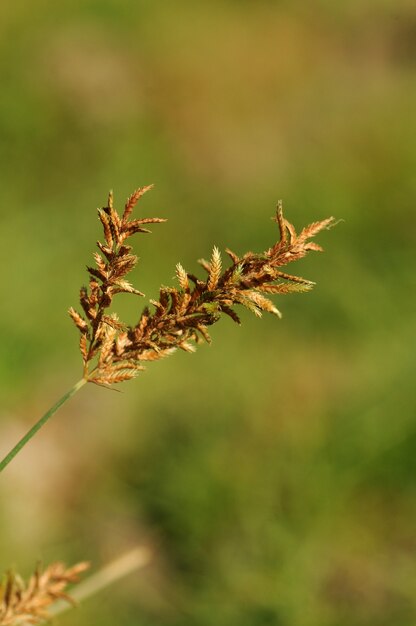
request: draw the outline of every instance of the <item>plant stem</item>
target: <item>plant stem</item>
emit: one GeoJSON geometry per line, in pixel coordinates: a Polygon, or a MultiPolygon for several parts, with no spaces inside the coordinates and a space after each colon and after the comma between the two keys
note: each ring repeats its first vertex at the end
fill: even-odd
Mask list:
{"type": "Polygon", "coordinates": [[[55,414],[57,410],[79,390],[87,381],[84,377],[78,382],[40,418],[12,449],[3,459],[0,463],[0,474],[5,468],[46,422],[55,414]]]}

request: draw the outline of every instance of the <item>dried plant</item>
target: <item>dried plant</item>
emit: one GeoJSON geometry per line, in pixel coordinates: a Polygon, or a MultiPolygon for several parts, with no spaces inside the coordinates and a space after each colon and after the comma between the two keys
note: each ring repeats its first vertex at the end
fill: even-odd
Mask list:
{"type": "Polygon", "coordinates": [[[38,624],[49,618],[48,608],[57,601],[62,599],[74,604],[73,598],[65,592],[68,585],[78,581],[79,575],[89,567],[88,563],[82,562],[68,568],[62,562],[55,562],[42,571],[39,566],[26,584],[20,576],[14,573],[8,573],[0,587],[0,626],[14,626],[20,624],[38,624]]]}
{"type": "Polygon", "coordinates": [[[333,218],[312,223],[297,234],[293,226],[283,217],[282,204],[278,204],[275,220],[278,226],[280,236],[278,242],[261,254],[249,252],[240,257],[227,248],[231,263],[224,271],[220,251],[214,247],[210,261],[199,260],[208,275],[203,281],[189,273],[178,263],[176,272],[179,288],[161,286],[158,300],[150,300],[155,311],[145,307],[136,326],[130,327],[122,323],[115,314],[106,313],[115,295],[123,291],[142,296],[125,278],[136,264],[137,258],[125,242],[136,233],[150,232],[143,225],[164,222],[161,218],[129,219],[137,202],[152,186],[137,189],[127,200],[122,216],[114,209],[112,192],[106,207],[97,211],[103,227],[105,243],[97,242],[100,253],[94,253],[95,267],[89,267],[89,288],[81,287],[80,301],[85,317],[72,308],[68,311],[80,332],[80,348],[84,365],[84,380],[107,387],[135,377],[144,367],[144,363],[164,358],[178,349],[193,352],[196,344],[202,341],[210,342],[209,327],[220,319],[222,313],[241,323],[235,308],[240,304],[259,316],[265,311],[280,316],[280,312],[266,295],[309,291],[315,283],[282,271],[283,267],[303,257],[310,251],[319,251],[323,249],[310,239],[333,223],[333,218]]]}
{"type": "Polygon", "coordinates": [[[146,225],[166,221],[161,218],[132,219],[132,212],[138,201],[152,186],[145,186],[135,191],[128,199],[121,216],[113,207],[113,193],[109,194],[107,206],[97,211],[103,227],[105,243],[97,242],[100,253],[94,253],[95,267],[88,267],[90,286],[81,288],[80,301],[84,316],[71,307],[69,313],[80,333],[80,349],[84,364],[83,377],[39,419],[0,462],[0,473],[57,410],[84,385],[89,382],[107,387],[133,378],[143,369],[146,362],[161,359],[180,349],[193,353],[196,344],[202,341],[210,342],[209,328],[225,314],[239,325],[240,321],[235,307],[240,304],[260,317],[264,311],[280,316],[280,312],[267,296],[309,291],[315,285],[312,281],[281,271],[285,266],[304,257],[310,251],[322,251],[321,246],[309,240],[322,230],[333,225],[335,219],[331,218],[313,223],[296,233],[295,228],[283,217],[282,204],[278,203],[275,219],[279,232],[279,240],[262,254],[248,252],[241,257],[226,248],[231,264],[224,270],[220,252],[215,246],[210,261],[199,260],[207,275],[204,281],[185,270],[179,262],[176,267],[178,287],[160,287],[159,300],[151,300],[154,311],[145,306],[137,325],[130,327],[121,322],[116,314],[108,312],[114,296],[122,292],[143,296],[126,278],[137,263],[137,258],[126,241],[134,234],[148,232],[146,225]]]}

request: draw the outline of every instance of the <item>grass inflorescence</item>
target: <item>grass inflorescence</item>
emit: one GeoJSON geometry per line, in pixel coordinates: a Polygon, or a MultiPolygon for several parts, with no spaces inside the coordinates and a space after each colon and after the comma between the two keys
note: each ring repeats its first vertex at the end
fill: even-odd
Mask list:
{"type": "Polygon", "coordinates": [[[90,565],[84,561],[68,568],[61,562],[54,562],[44,569],[38,568],[26,583],[18,574],[10,572],[5,575],[3,583],[0,583],[0,626],[16,626],[20,624],[36,624],[41,623],[50,618],[48,608],[58,600],[65,600],[73,604],[74,602],[71,597],[66,591],[67,586],[78,581],[80,576],[90,565]]]}
{"type": "Polygon", "coordinates": [[[209,328],[224,314],[241,323],[235,306],[241,305],[260,317],[264,311],[281,316],[269,295],[308,291],[314,286],[313,282],[281,270],[287,265],[302,258],[310,251],[322,251],[321,247],[310,240],[322,230],[331,226],[334,221],[332,217],[309,225],[297,233],[293,225],[283,217],[282,202],[278,203],[275,219],[279,232],[279,240],[260,255],[249,251],[241,257],[228,248],[229,265],[224,269],[220,251],[214,247],[210,260],[198,260],[206,272],[206,279],[201,279],[185,270],[179,262],[176,267],[177,287],[161,286],[158,300],[149,301],[153,309],[146,305],[136,326],[129,326],[120,321],[116,314],[106,312],[115,295],[124,292],[143,296],[126,278],[137,263],[137,257],[126,242],[133,234],[149,232],[144,225],[165,222],[162,218],[130,219],[137,201],[153,186],[138,188],[127,200],[121,216],[114,207],[112,193],[109,194],[107,206],[97,211],[103,227],[105,243],[96,242],[100,252],[94,253],[95,267],[88,267],[90,286],[81,288],[80,301],[84,316],[71,307],[69,312],[80,333],[80,349],[84,365],[84,379],[88,382],[108,386],[136,377],[146,362],[162,359],[179,349],[192,352],[200,341],[210,342],[209,328]]]}

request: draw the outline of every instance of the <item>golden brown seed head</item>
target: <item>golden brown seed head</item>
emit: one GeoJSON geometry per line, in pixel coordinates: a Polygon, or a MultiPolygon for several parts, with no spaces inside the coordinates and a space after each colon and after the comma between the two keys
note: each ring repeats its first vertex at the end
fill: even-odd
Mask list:
{"type": "Polygon", "coordinates": [[[161,359],[180,349],[190,352],[195,351],[195,344],[203,340],[210,342],[208,328],[225,314],[239,324],[240,320],[235,310],[236,305],[242,305],[259,317],[266,311],[281,317],[281,313],[265,294],[284,294],[311,290],[313,282],[285,272],[281,268],[311,252],[323,249],[310,239],[333,224],[333,217],[312,223],[297,234],[295,228],[283,217],[282,202],[278,203],[275,220],[279,230],[279,240],[261,255],[249,251],[240,257],[229,249],[225,249],[232,262],[224,271],[220,251],[214,246],[210,261],[199,260],[208,275],[205,282],[186,272],[180,263],[175,267],[179,288],[161,287],[158,300],[150,300],[154,312],[145,308],[136,326],[129,327],[107,312],[114,296],[121,292],[142,295],[125,277],[137,264],[137,258],[125,241],[134,234],[149,232],[143,225],[164,222],[162,218],[129,219],[137,202],[152,186],[138,188],[128,199],[121,218],[114,207],[112,192],[109,196],[107,207],[98,211],[104,232],[105,244],[97,242],[102,255],[94,253],[96,268],[88,268],[90,279],[89,289],[82,287],[80,301],[88,321],[71,308],[69,313],[81,334],[80,347],[85,366],[84,375],[89,382],[107,386],[133,378],[143,369],[143,362],[161,359]]]}

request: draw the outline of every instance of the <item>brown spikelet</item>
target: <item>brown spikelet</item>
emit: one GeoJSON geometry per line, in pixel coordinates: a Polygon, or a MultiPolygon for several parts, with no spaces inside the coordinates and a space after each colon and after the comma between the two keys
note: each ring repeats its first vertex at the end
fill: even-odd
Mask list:
{"type": "Polygon", "coordinates": [[[97,241],[96,244],[97,246],[104,255],[106,257],[107,261],[111,260],[113,256],[113,253],[111,249],[107,246],[103,244],[99,241],[97,241]]]}
{"type": "Polygon", "coordinates": [[[153,188],[153,185],[149,185],[137,189],[130,195],[126,202],[122,218],[122,221],[125,222],[127,221],[134,208],[140,197],[144,195],[145,193],[153,188]]]}
{"type": "Polygon", "coordinates": [[[222,303],[221,307],[221,311],[233,319],[233,321],[240,325],[241,325],[241,321],[239,317],[235,311],[229,306],[222,303]]]}
{"type": "Polygon", "coordinates": [[[123,254],[116,257],[113,261],[111,271],[111,281],[124,276],[128,273],[134,268],[137,263],[137,256],[130,254],[123,254]]]}
{"type": "Polygon", "coordinates": [[[211,343],[211,338],[209,334],[206,326],[202,324],[198,324],[196,327],[196,328],[201,334],[204,339],[207,343],[211,343]]]}
{"type": "Polygon", "coordinates": [[[104,281],[107,277],[106,272],[102,271],[102,270],[94,268],[87,266],[87,270],[92,278],[96,278],[96,279],[104,281]]]}
{"type": "Polygon", "coordinates": [[[144,293],[134,288],[129,282],[129,281],[121,279],[118,279],[114,281],[113,293],[132,293],[139,296],[144,296],[144,293]]]}
{"type": "Polygon", "coordinates": [[[320,232],[325,229],[326,229],[332,225],[334,221],[333,218],[328,218],[321,221],[314,222],[309,225],[303,229],[300,233],[298,237],[298,242],[304,242],[309,239],[315,236],[320,232]]]}
{"type": "Polygon", "coordinates": [[[161,359],[171,355],[177,350],[176,346],[172,348],[167,348],[163,350],[152,349],[144,350],[140,353],[140,361],[153,361],[161,359]]]}
{"type": "Polygon", "coordinates": [[[108,196],[107,205],[110,210],[113,209],[113,201],[114,199],[113,192],[111,189],[108,194],[108,196]]]}
{"type": "Polygon", "coordinates": [[[258,317],[262,317],[262,308],[250,297],[243,292],[238,292],[235,297],[235,302],[242,305],[258,317]]]}
{"type": "Polygon", "coordinates": [[[239,264],[240,260],[238,256],[233,251],[228,248],[225,249],[225,250],[228,255],[231,259],[234,264],[235,265],[239,264]]]}
{"type": "Polygon", "coordinates": [[[139,322],[135,328],[134,331],[135,337],[138,339],[142,337],[147,326],[150,318],[150,312],[148,307],[145,307],[140,318],[139,322]]]}
{"type": "MultiPolygon", "coordinates": [[[[167,221],[166,219],[162,218],[154,217],[156,218],[143,218],[131,221],[129,224],[131,226],[140,226],[146,224],[152,224],[163,223],[167,221]]],[[[149,232],[151,231],[146,231],[149,232]]]]}
{"type": "Polygon", "coordinates": [[[308,286],[310,286],[316,284],[307,279],[293,275],[280,271],[276,271],[276,277],[280,279],[284,279],[290,281],[308,286]]]}
{"type": "Polygon", "coordinates": [[[97,266],[100,271],[105,275],[106,269],[106,264],[103,259],[99,253],[95,252],[93,255],[97,266]]]}
{"type": "Polygon", "coordinates": [[[240,257],[227,247],[226,251],[231,259],[230,266],[223,271],[220,251],[214,246],[210,261],[199,261],[209,275],[205,281],[187,272],[179,262],[176,267],[176,277],[180,287],[161,287],[158,299],[149,300],[154,308],[153,313],[146,306],[137,324],[131,328],[119,321],[115,314],[109,315],[106,311],[115,295],[122,292],[143,295],[131,285],[126,276],[137,263],[137,258],[123,241],[137,232],[147,232],[142,225],[163,222],[162,218],[145,218],[128,221],[136,202],[151,186],[139,188],[127,200],[121,219],[113,205],[113,196],[109,197],[108,206],[98,212],[103,225],[106,244],[97,243],[102,255],[95,254],[96,268],[88,268],[91,278],[89,288],[81,288],[80,301],[88,322],[71,308],[70,315],[82,335],[80,347],[84,363],[84,376],[87,381],[107,387],[134,377],[142,370],[144,362],[159,360],[174,353],[178,349],[193,353],[196,343],[211,340],[208,330],[224,314],[240,325],[240,319],[235,309],[236,305],[242,305],[260,318],[264,311],[281,317],[281,313],[265,294],[284,294],[309,291],[315,283],[282,270],[287,264],[302,258],[310,251],[321,250],[320,246],[308,240],[333,224],[333,218],[310,224],[297,235],[295,227],[283,217],[282,202],[278,203],[275,220],[279,233],[279,240],[262,254],[248,252],[240,257]]]}
{"type": "Polygon", "coordinates": [[[81,315],[74,310],[71,306],[68,312],[75,324],[82,334],[86,334],[88,330],[88,325],[81,315]]]}
{"type": "Polygon", "coordinates": [[[99,367],[102,367],[107,364],[111,362],[111,355],[113,347],[115,342],[116,336],[116,329],[111,326],[106,325],[104,330],[104,334],[103,339],[100,346],[99,362],[99,367]]]}
{"type": "Polygon", "coordinates": [[[183,341],[178,344],[178,347],[186,352],[193,353],[196,351],[196,346],[188,341],[183,341]]]}
{"type": "Polygon", "coordinates": [[[84,562],[68,568],[62,562],[55,562],[42,571],[39,566],[26,584],[17,574],[9,573],[5,576],[4,582],[0,584],[0,626],[15,626],[26,623],[31,624],[37,624],[43,622],[49,618],[48,609],[55,601],[62,599],[72,603],[74,602],[66,592],[67,585],[78,581],[79,575],[89,568],[89,564],[84,562]]]}
{"type": "Polygon", "coordinates": [[[108,215],[102,209],[98,209],[99,218],[103,226],[104,234],[107,245],[110,249],[112,248],[114,243],[111,226],[110,225],[110,220],[108,215]]]}
{"type": "Polygon", "coordinates": [[[262,292],[272,294],[286,294],[298,292],[298,293],[310,291],[313,288],[314,284],[313,282],[297,282],[293,283],[287,282],[286,283],[270,284],[265,284],[258,288],[262,292]]]}
{"type": "Polygon", "coordinates": [[[122,331],[126,329],[126,325],[120,322],[119,322],[118,318],[114,313],[112,316],[104,315],[102,317],[102,322],[108,325],[114,329],[117,330],[122,331]]]}
{"type": "Polygon", "coordinates": [[[234,266],[230,275],[230,283],[238,284],[242,279],[243,277],[243,264],[239,262],[234,266]]]}
{"type": "Polygon", "coordinates": [[[270,300],[257,291],[251,290],[253,291],[247,291],[244,295],[257,305],[262,311],[266,311],[281,317],[281,313],[274,305],[271,300],[270,300]]]}
{"type": "Polygon", "coordinates": [[[287,241],[286,223],[283,216],[283,204],[281,200],[279,200],[277,205],[276,214],[276,220],[279,227],[280,239],[279,243],[284,245],[287,241]]]}
{"type": "Polygon", "coordinates": [[[139,371],[144,368],[137,367],[133,369],[129,368],[118,369],[110,367],[102,368],[94,374],[91,377],[90,381],[96,384],[109,387],[114,384],[134,379],[138,374],[139,371]]]}
{"type": "Polygon", "coordinates": [[[87,338],[85,334],[81,334],[80,339],[80,343],[79,345],[81,354],[84,364],[87,362],[88,358],[88,349],[87,338]]]}
{"type": "Polygon", "coordinates": [[[211,272],[211,266],[210,262],[209,262],[203,258],[201,258],[197,260],[198,264],[202,266],[208,274],[211,272]]]}

